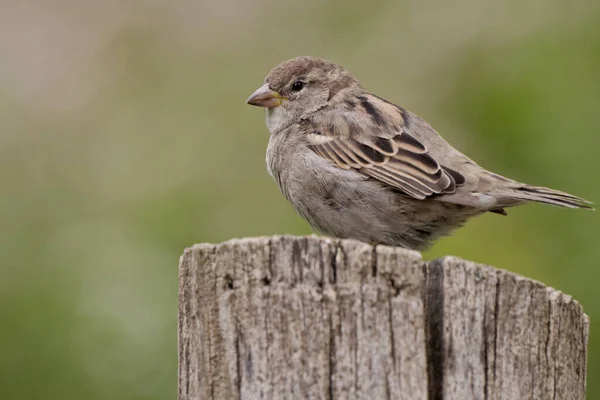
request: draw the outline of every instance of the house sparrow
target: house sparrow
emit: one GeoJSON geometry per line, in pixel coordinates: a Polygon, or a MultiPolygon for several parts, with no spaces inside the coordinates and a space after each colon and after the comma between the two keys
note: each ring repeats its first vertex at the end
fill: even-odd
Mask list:
{"type": "Polygon", "coordinates": [[[381,244],[423,250],[435,239],[462,225],[471,217],[487,212],[506,215],[505,208],[532,202],[537,202],[572,208],[591,208],[592,203],[579,197],[552,189],[520,183],[486,170],[447,143],[426,121],[407,110],[369,92],[343,67],[315,57],[297,57],[277,65],[266,77],[263,85],[248,98],[247,104],[266,108],[266,124],[271,134],[266,157],[268,170],[294,208],[317,231],[337,238],[351,238],[374,244],[381,244]]]}

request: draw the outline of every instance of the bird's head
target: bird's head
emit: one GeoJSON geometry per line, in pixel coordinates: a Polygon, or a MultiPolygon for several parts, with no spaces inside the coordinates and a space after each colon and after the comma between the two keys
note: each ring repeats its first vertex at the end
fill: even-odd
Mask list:
{"type": "Polygon", "coordinates": [[[314,57],[297,57],[283,62],[272,69],[265,79],[264,84],[248,98],[247,103],[251,105],[267,108],[267,124],[272,134],[333,103],[350,91],[359,90],[361,85],[353,78],[347,70],[336,64],[314,57]]]}

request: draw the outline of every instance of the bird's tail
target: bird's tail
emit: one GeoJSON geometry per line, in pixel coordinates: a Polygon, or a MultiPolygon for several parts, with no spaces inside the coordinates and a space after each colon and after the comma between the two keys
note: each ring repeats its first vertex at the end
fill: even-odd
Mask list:
{"type": "Polygon", "coordinates": [[[580,197],[557,190],[544,187],[529,185],[523,185],[511,191],[510,196],[511,197],[517,200],[530,201],[570,208],[580,208],[593,210],[593,203],[580,197]]]}

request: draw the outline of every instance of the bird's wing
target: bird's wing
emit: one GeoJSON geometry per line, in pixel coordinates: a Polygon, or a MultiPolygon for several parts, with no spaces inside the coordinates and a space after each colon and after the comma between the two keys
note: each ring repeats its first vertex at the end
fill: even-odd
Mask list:
{"type": "Polygon", "coordinates": [[[340,168],[345,170],[354,169],[372,178],[401,191],[407,195],[417,199],[424,199],[433,195],[454,193],[457,187],[465,184],[465,177],[460,173],[442,165],[433,157],[425,145],[407,132],[402,121],[402,109],[373,96],[365,95],[349,106],[324,114],[305,119],[302,126],[310,147],[318,155],[332,162],[340,168]]]}

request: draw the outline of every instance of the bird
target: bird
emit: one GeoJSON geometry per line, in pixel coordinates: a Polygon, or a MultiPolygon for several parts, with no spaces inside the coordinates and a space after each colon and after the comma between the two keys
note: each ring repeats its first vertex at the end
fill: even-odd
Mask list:
{"type": "Polygon", "coordinates": [[[463,225],[471,218],[489,212],[507,216],[506,208],[534,202],[572,208],[593,209],[593,203],[577,196],[549,188],[522,183],[488,171],[449,144],[425,120],[408,110],[368,91],[347,69],[333,62],[310,56],[301,56],[280,63],[269,72],[262,85],[247,100],[247,104],[266,108],[265,122],[270,134],[266,155],[267,170],[298,214],[318,233],[337,238],[354,239],[374,245],[386,245],[422,251],[430,247],[433,242],[463,225]]]}

